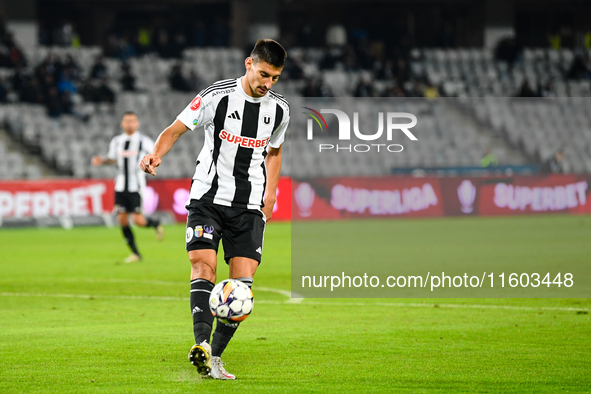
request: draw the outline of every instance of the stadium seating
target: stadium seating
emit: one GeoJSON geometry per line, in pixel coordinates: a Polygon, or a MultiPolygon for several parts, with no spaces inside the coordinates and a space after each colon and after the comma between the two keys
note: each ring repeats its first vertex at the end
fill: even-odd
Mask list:
{"type": "MultiPolygon", "coordinates": [[[[516,165],[545,160],[559,148],[564,148],[567,169],[578,173],[591,171],[591,135],[590,100],[580,98],[550,99],[539,104],[530,100],[512,101],[496,98],[515,95],[525,77],[533,84],[554,83],[556,94],[567,96],[589,95],[589,81],[563,81],[562,76],[572,60],[572,51],[525,49],[522,61],[509,68],[505,63],[495,61],[490,51],[479,49],[444,50],[426,49],[413,51],[412,73],[417,78],[424,78],[438,86],[444,95],[461,97],[457,99],[393,99],[397,110],[419,114],[420,121],[414,130],[421,143],[404,142],[404,153],[381,155],[315,155],[310,149],[310,142],[305,139],[305,117],[292,116],[291,129],[284,153],[290,160],[285,160],[282,173],[296,177],[388,174],[394,168],[462,166],[478,166],[487,149],[492,149],[502,164],[516,165]],[[478,100],[471,100],[466,97],[486,97],[478,100]]],[[[48,118],[44,106],[18,103],[0,105],[0,121],[7,125],[13,135],[26,145],[39,150],[44,160],[61,172],[78,177],[108,178],[114,175],[114,168],[90,166],[90,159],[93,155],[106,153],[109,141],[119,130],[119,117],[123,111],[132,110],[138,113],[142,125],[140,130],[155,139],[193,97],[194,93],[173,92],[167,81],[171,67],[180,61],[160,58],[153,54],[129,60],[132,74],[136,76],[136,92],[124,92],[120,86],[121,66],[119,60],[105,59],[109,84],[117,98],[115,104],[83,102],[80,98],[76,100],[76,113],[90,115],[88,119],[67,115],[54,119],[48,118]]],[[[356,83],[367,71],[319,70],[322,49],[291,49],[290,56],[297,60],[305,60],[304,75],[320,74],[338,98],[338,107],[349,112],[361,112],[360,124],[376,124],[377,112],[391,110],[386,101],[377,102],[372,99],[348,99],[356,83]]],[[[243,73],[243,54],[240,50],[223,48],[186,49],[181,63],[184,71],[195,70],[202,82],[234,77],[243,73]]],[[[190,177],[194,170],[194,161],[203,144],[203,136],[198,132],[183,136],[184,143],[176,145],[158,174],[163,177],[190,177]]],[[[33,67],[49,53],[61,55],[71,54],[80,67],[83,76],[87,75],[101,49],[93,47],[81,49],[38,48],[27,54],[33,67]]],[[[292,111],[298,111],[305,103],[301,96],[303,80],[283,80],[276,89],[289,97],[292,111]]],[[[22,160],[14,159],[9,172],[1,171],[4,177],[40,176],[39,169],[28,168],[22,160]]],[[[377,90],[381,90],[390,82],[376,81],[377,90]]],[[[10,70],[1,70],[3,75],[10,76],[10,70]]]]}

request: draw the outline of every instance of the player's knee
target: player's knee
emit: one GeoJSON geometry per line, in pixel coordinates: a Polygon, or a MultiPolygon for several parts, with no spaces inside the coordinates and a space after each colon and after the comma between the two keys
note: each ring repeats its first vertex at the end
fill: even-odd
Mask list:
{"type": "Polygon", "coordinates": [[[206,279],[214,283],[216,279],[216,271],[214,267],[203,259],[201,256],[190,256],[189,258],[191,263],[192,269],[192,276],[201,278],[206,279]]]}
{"type": "Polygon", "coordinates": [[[124,227],[129,225],[129,220],[127,216],[128,215],[123,214],[119,214],[118,217],[118,221],[120,225],[120,226],[124,227]]]}
{"type": "Polygon", "coordinates": [[[146,222],[145,218],[141,215],[133,215],[132,217],[133,223],[137,226],[141,226],[141,227],[145,226],[146,222]]]}

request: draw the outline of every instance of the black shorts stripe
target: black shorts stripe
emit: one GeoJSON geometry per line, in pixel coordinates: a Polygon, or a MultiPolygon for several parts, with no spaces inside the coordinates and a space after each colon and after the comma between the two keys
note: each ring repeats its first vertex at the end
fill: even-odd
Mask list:
{"type": "MultiPolygon", "coordinates": [[[[129,159],[127,155],[126,155],[123,160],[124,183],[124,191],[127,192],[129,188],[129,159]]],[[[129,150],[130,140],[127,140],[124,145],[123,151],[124,150],[125,151],[129,150]]]]}
{"type": "Polygon", "coordinates": [[[281,123],[283,119],[283,108],[278,104],[277,103],[276,108],[275,119],[272,134],[274,134],[275,133],[281,123]]]}
{"type": "MultiPolygon", "coordinates": [[[[233,175],[235,179],[235,193],[232,202],[232,207],[248,204],[252,188],[251,182],[249,180],[249,175],[248,170],[250,169],[254,148],[247,148],[242,146],[238,146],[234,164],[233,175]]],[[[253,138],[257,138],[259,119],[260,107],[260,103],[252,103],[246,100],[244,103],[243,118],[241,130],[241,136],[253,138]]]]}
{"type": "Polygon", "coordinates": [[[219,90],[228,89],[237,86],[237,82],[235,80],[231,80],[233,81],[229,82],[217,84],[212,85],[206,88],[199,93],[199,96],[203,98],[206,95],[214,91],[219,90]]]}
{"type": "Polygon", "coordinates": [[[210,189],[204,194],[201,200],[206,201],[213,202],[218,189],[218,181],[217,162],[219,157],[222,141],[219,136],[221,131],[224,127],[228,105],[229,97],[225,96],[220,101],[216,109],[216,112],[214,118],[214,148],[212,154],[212,162],[214,165],[215,172],[210,189]]]}

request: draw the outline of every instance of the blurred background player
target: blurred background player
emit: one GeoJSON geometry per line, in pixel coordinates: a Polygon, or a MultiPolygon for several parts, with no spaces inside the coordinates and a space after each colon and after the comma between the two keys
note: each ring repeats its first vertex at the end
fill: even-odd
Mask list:
{"type": "Polygon", "coordinates": [[[229,277],[241,281],[250,287],[262,256],[264,232],[267,220],[272,216],[281,167],[282,146],[289,121],[289,106],[284,98],[270,89],[277,81],[284,67],[287,54],[279,43],[270,39],[261,39],[256,44],[249,57],[245,59],[246,74],[241,78],[219,81],[202,90],[180,114],[174,122],[160,134],[153,152],[142,159],[140,166],[145,172],[155,175],[156,168],[181,135],[201,125],[205,126],[205,144],[199,155],[188,202],[186,207],[189,212],[186,233],[186,247],[191,265],[191,305],[194,333],[196,343],[189,352],[189,359],[203,376],[209,374],[216,379],[236,379],[234,375],[227,372],[221,359],[222,353],[238,328],[238,324],[226,324],[218,320],[211,344],[210,339],[214,318],[209,309],[209,298],[217,276],[217,254],[219,242],[223,239],[225,261],[229,266],[229,277]]]}
{"type": "Polygon", "coordinates": [[[96,166],[108,164],[117,164],[117,175],[115,179],[115,202],[118,221],[121,227],[125,239],[133,254],[125,259],[125,263],[139,262],[142,258],[135,243],[134,235],[129,225],[129,214],[131,214],[133,223],[140,227],[151,227],[155,229],[158,241],[163,239],[164,230],[159,220],[145,217],[142,212],[142,200],[141,195],[146,183],[144,173],[137,168],[140,158],[152,151],[154,144],[152,140],[138,131],[140,123],[137,116],[134,112],[127,112],[122,116],[121,126],[123,133],[114,137],[110,143],[107,157],[98,156],[92,157],[92,164],[96,166]]]}

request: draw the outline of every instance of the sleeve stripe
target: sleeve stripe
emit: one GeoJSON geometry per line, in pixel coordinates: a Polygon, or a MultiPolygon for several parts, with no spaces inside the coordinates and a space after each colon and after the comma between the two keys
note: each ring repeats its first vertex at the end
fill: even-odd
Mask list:
{"type": "Polygon", "coordinates": [[[202,90],[198,95],[203,98],[204,96],[213,91],[231,88],[237,86],[237,84],[235,80],[229,80],[231,81],[215,83],[202,90]]]}
{"type": "Polygon", "coordinates": [[[289,107],[289,104],[286,99],[282,98],[284,97],[272,91],[269,91],[269,92],[272,96],[278,100],[282,101],[284,103],[289,107]]]}

